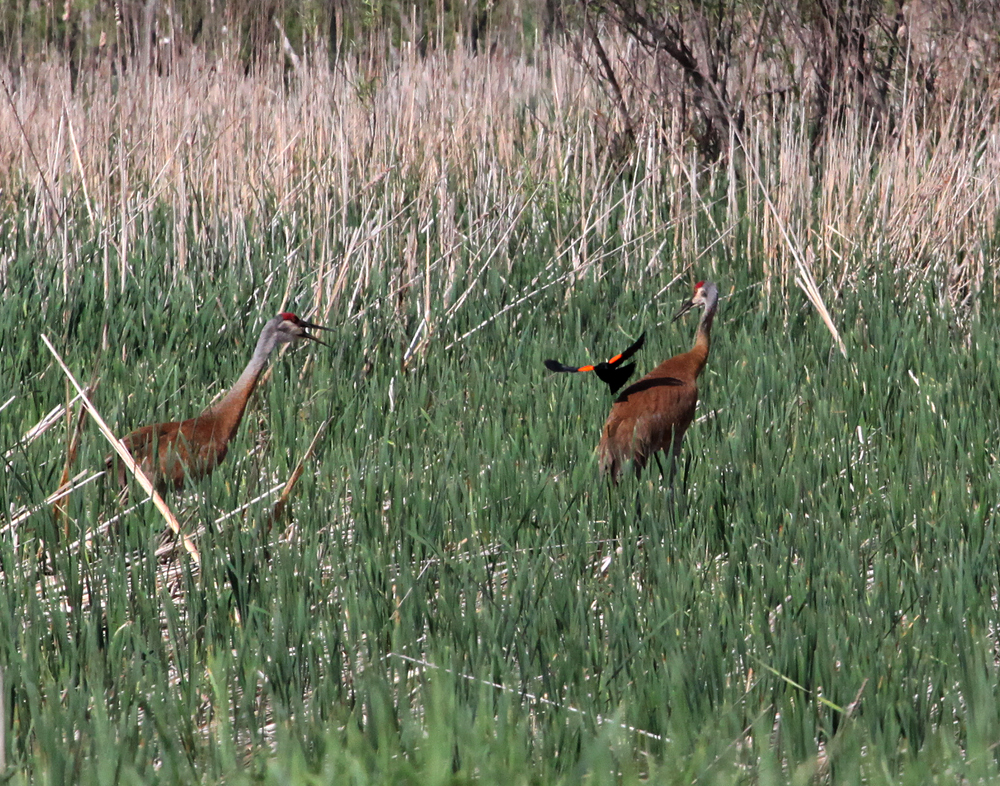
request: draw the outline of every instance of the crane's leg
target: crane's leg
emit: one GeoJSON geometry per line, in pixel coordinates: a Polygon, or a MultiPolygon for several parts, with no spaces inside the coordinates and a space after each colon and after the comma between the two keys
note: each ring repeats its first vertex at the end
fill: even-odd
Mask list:
{"type": "MultiPolygon", "coordinates": [[[[640,519],[642,514],[641,507],[641,482],[642,473],[648,462],[648,456],[643,450],[635,449],[633,459],[633,464],[636,480],[636,521],[640,519]]],[[[653,455],[659,466],[659,460],[654,452],[653,455]]]]}
{"type": "MultiPolygon", "coordinates": [[[[668,491],[672,504],[676,499],[674,494],[676,474],[681,460],[681,448],[683,435],[676,435],[672,443],[669,460],[669,474],[668,491]]],[[[682,487],[679,500],[672,507],[675,515],[679,506],[683,512],[683,507],[685,495],[682,487]]]]}

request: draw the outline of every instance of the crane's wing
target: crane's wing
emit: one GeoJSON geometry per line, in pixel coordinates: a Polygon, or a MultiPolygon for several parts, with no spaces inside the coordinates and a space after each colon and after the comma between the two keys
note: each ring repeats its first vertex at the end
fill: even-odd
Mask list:
{"type": "Polygon", "coordinates": [[[616,393],[628,380],[634,372],[635,367],[634,363],[623,366],[620,365],[632,356],[643,346],[645,338],[645,332],[637,340],[623,352],[598,365],[570,366],[554,360],[545,360],[544,365],[553,372],[565,372],[572,373],[593,371],[604,382],[608,385],[612,394],[616,393]]]}
{"type": "MultiPolygon", "coordinates": [[[[645,391],[655,390],[659,388],[672,388],[689,386],[689,384],[682,380],[674,377],[666,376],[657,376],[653,377],[647,376],[628,386],[615,401],[615,404],[628,401],[632,397],[645,391]]],[[[669,395],[678,395],[676,392],[669,395]]]]}

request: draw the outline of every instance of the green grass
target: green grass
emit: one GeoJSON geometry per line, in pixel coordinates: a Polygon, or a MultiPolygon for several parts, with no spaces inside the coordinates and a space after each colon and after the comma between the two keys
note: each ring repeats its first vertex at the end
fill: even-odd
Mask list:
{"type": "MultiPolygon", "coordinates": [[[[689,290],[664,267],[637,276],[613,265],[517,302],[567,272],[545,211],[521,218],[510,271],[488,270],[482,288],[403,365],[422,315],[418,293],[399,304],[391,275],[379,273],[351,314],[332,312],[331,350],[315,345],[276,357],[224,465],[191,496],[170,498],[189,531],[199,530],[200,571],[178,552],[157,557],[165,526],[151,505],[141,505],[82,549],[71,544],[122,510],[108,485],[91,484],[71,497],[68,540],[43,508],[0,539],[0,659],[7,687],[8,773],[13,783],[637,783],[807,782],[815,775],[846,783],[997,778],[997,526],[995,308],[993,293],[981,292],[974,312],[954,312],[932,287],[893,273],[893,259],[872,260],[873,284],[843,291],[831,308],[850,352],[846,362],[798,290],[764,294],[754,261],[705,256],[692,275],[716,279],[724,296],[696,423],[686,441],[679,499],[671,499],[653,473],[611,492],[599,478],[594,448],[611,399],[596,378],[549,375],[541,360],[605,358],[646,329],[640,372],[690,345],[695,320],[670,324],[669,315],[689,290]],[[331,422],[292,500],[293,534],[267,530],[267,502],[217,524],[214,520],[287,478],[320,423],[331,422]]],[[[66,400],[65,380],[37,337],[47,333],[82,380],[99,370],[95,402],[119,433],[154,420],[192,416],[235,379],[287,287],[291,310],[310,312],[315,270],[286,271],[284,231],[261,232],[253,252],[190,247],[187,269],[175,268],[169,232],[136,240],[135,276],[106,294],[99,276],[60,277],[67,251],[35,244],[22,211],[1,216],[9,251],[0,313],[2,401],[16,397],[0,415],[5,515],[40,502],[57,487],[65,452],[62,424],[28,445],[19,440],[47,411],[66,400]],[[242,258],[235,278],[219,261],[242,258]]],[[[73,261],[99,258],[100,237],[81,219],[68,230],[73,261]]],[[[89,427],[75,468],[97,470],[108,447],[89,427]]],[[[484,260],[470,250],[458,270],[476,271],[484,260]]],[[[445,293],[433,291],[430,305],[443,314],[445,293]]]]}

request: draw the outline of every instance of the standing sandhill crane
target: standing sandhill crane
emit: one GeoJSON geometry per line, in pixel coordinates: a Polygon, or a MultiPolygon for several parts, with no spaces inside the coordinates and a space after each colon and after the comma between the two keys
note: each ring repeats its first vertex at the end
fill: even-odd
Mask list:
{"type": "Polygon", "coordinates": [[[625,462],[631,459],[638,477],[652,455],[659,465],[658,451],[670,449],[670,465],[668,481],[672,484],[683,436],[693,420],[698,396],[697,379],[706,364],[710,346],[710,332],[718,301],[717,284],[703,281],[696,284],[693,297],[682,305],[673,318],[674,321],[694,307],[702,307],[704,311],[697,330],[693,348],[688,352],[667,359],[647,375],[625,389],[616,400],[606,421],[598,448],[601,472],[610,474],[612,482],[617,485],[625,462]]]}
{"type": "MultiPolygon", "coordinates": [[[[139,428],[123,438],[123,443],[161,494],[170,486],[180,490],[187,478],[197,480],[211,473],[227,454],[228,446],[242,419],[248,400],[271,353],[278,345],[309,339],[328,346],[306,330],[311,329],[331,330],[322,326],[303,321],[293,313],[284,312],[269,320],[264,326],[252,357],[235,384],[222,399],[194,418],[180,422],[166,422],[139,428]]],[[[125,486],[125,467],[119,464],[118,478],[121,485],[125,486]]],[[[114,453],[105,460],[110,469],[114,453]]]]}
{"type": "Polygon", "coordinates": [[[608,360],[596,365],[569,366],[554,360],[545,360],[544,365],[553,372],[566,372],[571,373],[592,371],[603,381],[608,385],[612,394],[616,393],[627,381],[631,376],[636,365],[633,363],[622,366],[621,364],[632,356],[643,346],[645,338],[644,332],[636,342],[624,351],[608,360]]]}

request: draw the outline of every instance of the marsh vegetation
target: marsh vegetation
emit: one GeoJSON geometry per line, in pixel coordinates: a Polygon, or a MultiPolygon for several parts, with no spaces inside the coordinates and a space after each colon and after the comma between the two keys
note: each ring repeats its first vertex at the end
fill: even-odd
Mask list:
{"type": "Polygon", "coordinates": [[[860,101],[846,88],[820,117],[814,91],[740,90],[739,121],[709,128],[696,103],[673,102],[666,64],[647,54],[610,6],[591,19],[569,17],[560,34],[505,36],[476,52],[456,33],[420,44],[398,31],[331,54],[327,31],[296,38],[286,18],[253,58],[236,32],[215,31],[214,46],[167,44],[138,64],[93,42],[72,50],[36,31],[37,46],[6,47],[0,113],[0,445],[3,452],[0,622],[7,774],[13,783],[630,783],[991,780],[998,778],[998,421],[997,306],[998,108],[989,50],[966,46],[963,79],[933,93],[907,39],[877,90],[860,101]],[[265,321],[284,309],[331,327],[331,345],[276,355],[220,470],[168,501],[202,556],[197,566],[134,487],[130,505],[99,474],[108,446],[93,427],[82,428],[65,523],[54,523],[47,499],[60,484],[79,405],[39,335],[50,338],[116,432],[198,413],[237,378],[265,321]],[[694,324],[668,320],[701,278],[718,281],[722,298],[696,421],[687,434],[674,500],[653,472],[611,491],[599,479],[594,448],[612,400],[597,379],[547,373],[544,358],[605,359],[646,330],[638,372],[690,346],[694,324]],[[272,504],[322,424],[326,425],[283,518],[271,523],[272,504]]]}

